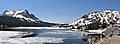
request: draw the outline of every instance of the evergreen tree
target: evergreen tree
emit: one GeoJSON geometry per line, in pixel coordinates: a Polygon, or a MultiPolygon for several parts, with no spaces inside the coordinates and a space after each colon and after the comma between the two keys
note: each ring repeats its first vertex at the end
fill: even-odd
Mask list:
{"type": "Polygon", "coordinates": [[[102,24],[98,21],[97,22],[90,24],[87,26],[86,30],[95,30],[101,27],[98,25],[102,24]]]}

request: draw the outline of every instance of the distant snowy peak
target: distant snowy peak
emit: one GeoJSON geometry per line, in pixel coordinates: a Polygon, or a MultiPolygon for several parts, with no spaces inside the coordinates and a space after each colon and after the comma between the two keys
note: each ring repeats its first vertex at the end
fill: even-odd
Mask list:
{"type": "Polygon", "coordinates": [[[16,12],[15,11],[7,10],[2,14],[5,16],[14,16],[12,15],[16,12]]]}
{"type": "Polygon", "coordinates": [[[93,23],[97,21],[101,21],[99,22],[104,23],[110,24],[110,22],[115,22],[120,23],[120,11],[112,10],[103,10],[105,11],[100,11],[88,13],[88,14],[83,16],[79,19],[69,24],[72,25],[85,25],[93,23]]]}
{"type": "Polygon", "coordinates": [[[3,14],[3,16],[8,16],[12,17],[21,18],[25,19],[30,22],[33,21],[34,22],[41,21],[31,13],[28,12],[28,10],[16,11],[10,10],[6,10],[3,14]]]}
{"type": "Polygon", "coordinates": [[[6,10],[3,15],[5,16],[9,16],[16,17],[17,15],[21,15],[24,16],[28,18],[32,18],[31,14],[27,11],[29,10],[16,11],[8,10],[6,10]]]}

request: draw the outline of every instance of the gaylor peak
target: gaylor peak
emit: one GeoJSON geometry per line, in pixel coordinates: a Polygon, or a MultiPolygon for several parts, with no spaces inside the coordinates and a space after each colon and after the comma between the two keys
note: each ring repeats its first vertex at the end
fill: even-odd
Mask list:
{"type": "Polygon", "coordinates": [[[98,22],[103,23],[107,23],[105,24],[111,25],[113,23],[120,23],[120,11],[112,10],[103,10],[105,11],[100,11],[88,13],[89,14],[85,15],[78,20],[69,24],[70,25],[75,25],[80,26],[87,25],[98,22]]]}

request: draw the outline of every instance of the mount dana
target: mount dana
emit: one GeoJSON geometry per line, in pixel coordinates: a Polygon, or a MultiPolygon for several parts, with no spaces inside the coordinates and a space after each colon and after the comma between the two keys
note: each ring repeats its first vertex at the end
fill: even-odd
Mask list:
{"type": "Polygon", "coordinates": [[[1,14],[0,18],[1,22],[0,20],[0,25],[1,25],[14,26],[12,27],[17,26],[26,26],[24,27],[33,26],[45,26],[45,27],[57,25],[58,24],[46,22],[42,21],[33,14],[31,13],[27,10],[16,11],[12,10],[4,10],[6,11],[2,14],[1,14]]]}

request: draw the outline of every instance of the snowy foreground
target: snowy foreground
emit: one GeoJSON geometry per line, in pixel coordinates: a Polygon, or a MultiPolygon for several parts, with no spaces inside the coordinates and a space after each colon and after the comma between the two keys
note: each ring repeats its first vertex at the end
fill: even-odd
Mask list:
{"type": "Polygon", "coordinates": [[[48,43],[53,44],[58,44],[56,43],[61,44],[87,44],[85,42],[80,39],[80,37],[76,36],[75,32],[76,33],[77,32],[66,29],[60,28],[62,29],[58,28],[60,29],[56,28],[51,28],[45,27],[47,28],[43,27],[45,28],[42,27],[41,29],[34,29],[37,30],[38,35],[34,37],[19,38],[10,38],[10,37],[18,35],[25,33],[27,32],[13,31],[0,31],[0,44],[50,44],[48,43]]]}

